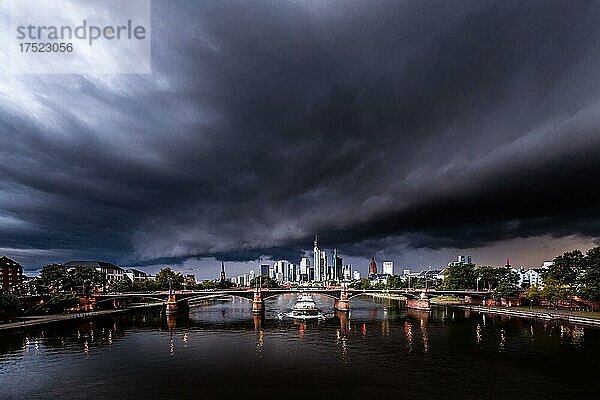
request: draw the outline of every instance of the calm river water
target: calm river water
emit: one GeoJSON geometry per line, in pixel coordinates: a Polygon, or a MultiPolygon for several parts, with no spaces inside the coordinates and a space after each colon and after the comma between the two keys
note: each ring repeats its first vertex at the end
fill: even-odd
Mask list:
{"type": "Polygon", "coordinates": [[[0,399],[226,399],[230,398],[323,399],[363,398],[427,399],[600,399],[600,329],[488,315],[448,308],[437,308],[428,313],[406,310],[393,300],[352,299],[350,318],[334,314],[332,300],[315,296],[319,305],[333,316],[326,321],[305,324],[277,318],[277,312],[290,310],[296,297],[289,295],[268,301],[265,319],[253,318],[247,300],[210,301],[190,309],[189,316],[167,317],[159,309],[80,323],[66,323],[31,331],[0,336],[0,399]]]}

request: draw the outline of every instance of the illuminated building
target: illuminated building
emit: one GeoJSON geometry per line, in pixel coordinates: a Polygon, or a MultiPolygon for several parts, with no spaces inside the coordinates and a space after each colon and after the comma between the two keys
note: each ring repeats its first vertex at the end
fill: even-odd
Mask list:
{"type": "Polygon", "coordinates": [[[7,257],[3,256],[0,259],[0,280],[1,288],[8,291],[13,291],[21,285],[23,281],[23,269],[21,265],[15,261],[7,257]]]}

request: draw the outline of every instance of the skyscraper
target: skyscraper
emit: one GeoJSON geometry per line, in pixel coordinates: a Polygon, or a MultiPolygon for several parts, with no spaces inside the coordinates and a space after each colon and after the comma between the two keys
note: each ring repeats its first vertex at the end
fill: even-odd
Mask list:
{"type": "Polygon", "coordinates": [[[222,261],[222,266],[221,270],[220,277],[221,282],[224,282],[226,279],[225,271],[224,267],[224,263],[222,261]]]}
{"type": "Polygon", "coordinates": [[[352,277],[351,265],[347,264],[349,265],[345,265],[343,271],[343,280],[349,281],[352,277]]]}
{"type": "Polygon", "coordinates": [[[337,253],[337,249],[334,249],[333,262],[333,275],[332,279],[338,280],[342,280],[343,278],[343,270],[342,257],[337,253]]]}
{"type": "Polygon", "coordinates": [[[328,279],[328,265],[326,251],[321,249],[320,254],[320,263],[319,268],[320,274],[318,280],[319,281],[324,281],[328,279]]]}
{"type": "Polygon", "coordinates": [[[300,262],[299,277],[299,281],[302,282],[306,282],[310,280],[310,274],[309,270],[311,269],[309,259],[305,257],[303,257],[300,262]]]}
{"type": "Polygon", "coordinates": [[[392,261],[384,261],[382,264],[383,274],[394,275],[394,265],[392,261]]]}
{"type": "Polygon", "coordinates": [[[369,265],[369,276],[377,275],[377,266],[373,256],[372,259],[369,265]]]}
{"type": "Polygon", "coordinates": [[[270,267],[269,264],[261,264],[260,267],[260,275],[265,276],[269,276],[269,271],[270,267]]]}
{"type": "Polygon", "coordinates": [[[318,281],[318,279],[319,281],[321,276],[320,267],[321,263],[320,262],[320,251],[318,247],[318,237],[316,234],[315,237],[313,249],[313,253],[314,259],[313,261],[314,275],[313,279],[318,281]]]}

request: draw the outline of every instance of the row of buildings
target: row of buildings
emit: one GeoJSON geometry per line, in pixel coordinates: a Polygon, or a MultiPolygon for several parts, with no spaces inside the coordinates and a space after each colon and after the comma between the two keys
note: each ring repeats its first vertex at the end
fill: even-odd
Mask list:
{"type": "MultiPolygon", "coordinates": [[[[70,261],[63,264],[66,268],[91,267],[103,274],[107,282],[119,281],[127,278],[133,282],[135,281],[154,280],[155,276],[140,270],[131,268],[127,269],[118,266],[108,262],[98,261],[70,261]]],[[[21,289],[31,279],[23,274],[23,267],[17,262],[3,255],[0,259],[0,288],[7,291],[16,291],[21,289]]]]}
{"type": "Polygon", "coordinates": [[[126,269],[108,262],[98,261],[69,261],[63,265],[69,268],[86,267],[90,267],[94,268],[105,276],[107,282],[119,281],[127,278],[133,282],[137,281],[154,280],[156,277],[138,269],[126,269]]]}
{"type": "MultiPolygon", "coordinates": [[[[361,279],[361,275],[359,271],[353,270],[350,264],[344,264],[341,256],[335,248],[330,258],[325,250],[319,248],[318,241],[316,234],[313,246],[312,258],[306,257],[302,257],[297,265],[287,260],[280,260],[276,261],[271,264],[260,264],[259,268],[258,275],[267,276],[276,281],[282,284],[287,283],[299,283],[344,282],[361,279]]],[[[374,258],[372,258],[369,268],[369,279],[380,279],[394,275],[394,265],[392,261],[385,261],[382,265],[383,269],[379,274],[374,258]]],[[[249,273],[229,278],[231,282],[239,286],[248,286],[250,282],[257,274],[255,270],[250,270],[249,273]]]]}
{"type": "MultiPolygon", "coordinates": [[[[348,282],[361,279],[361,275],[357,270],[353,271],[350,264],[343,265],[341,256],[335,249],[330,261],[325,250],[321,250],[315,237],[312,260],[307,257],[301,257],[300,264],[295,264],[285,260],[279,260],[271,264],[260,264],[259,275],[268,276],[281,284],[288,283],[348,282]]],[[[127,278],[133,282],[137,281],[154,280],[155,276],[137,269],[126,269],[108,262],[96,261],[69,261],[63,265],[69,268],[86,267],[94,268],[105,276],[107,282],[118,281],[127,278]]],[[[28,278],[23,273],[23,267],[15,261],[3,255],[0,259],[0,288],[9,291],[22,287],[28,278]]],[[[543,276],[544,270],[551,266],[553,262],[544,262],[542,267],[526,269],[522,267],[514,269],[507,260],[507,265],[518,275],[518,285],[523,288],[535,285],[543,288],[543,276]]],[[[388,278],[395,275],[393,261],[383,261],[381,272],[373,257],[368,268],[368,277],[372,283],[386,282],[388,278]]],[[[429,269],[413,273],[405,268],[400,276],[409,282],[412,278],[421,279],[428,279],[432,282],[443,282],[445,269],[429,269]]],[[[249,273],[229,278],[225,278],[225,269],[222,263],[221,280],[228,280],[238,286],[249,286],[251,281],[258,275],[253,269],[249,273]]],[[[459,264],[472,264],[471,256],[461,254],[456,261],[449,262],[448,266],[459,264]]],[[[189,275],[185,277],[187,283],[195,283],[195,275],[189,275]]]]}

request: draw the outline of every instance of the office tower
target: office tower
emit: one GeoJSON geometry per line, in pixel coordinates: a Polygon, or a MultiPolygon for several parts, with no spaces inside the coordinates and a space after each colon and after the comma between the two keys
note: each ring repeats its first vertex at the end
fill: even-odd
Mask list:
{"type": "Polygon", "coordinates": [[[316,234],[315,237],[313,249],[313,261],[314,277],[310,280],[320,280],[320,255],[321,253],[318,247],[318,237],[316,234]]]}
{"type": "Polygon", "coordinates": [[[269,268],[270,268],[269,264],[261,264],[260,267],[260,275],[265,276],[269,276],[269,268]]]}
{"type": "Polygon", "coordinates": [[[334,269],[334,274],[333,279],[338,280],[342,280],[343,278],[343,270],[342,257],[337,253],[337,249],[334,249],[333,261],[334,269]]]}
{"type": "Polygon", "coordinates": [[[304,257],[303,257],[300,262],[299,271],[299,281],[302,282],[306,282],[310,280],[310,276],[309,272],[310,266],[310,262],[308,258],[304,257]]]}
{"type": "Polygon", "coordinates": [[[457,258],[457,263],[468,264],[472,264],[472,259],[470,255],[459,255],[457,258]]]}
{"type": "Polygon", "coordinates": [[[347,264],[349,265],[345,265],[343,269],[343,280],[349,281],[352,277],[351,265],[347,264]]]}
{"type": "Polygon", "coordinates": [[[385,261],[382,263],[383,273],[383,274],[394,275],[394,263],[391,261],[385,261]]]}
{"type": "Polygon", "coordinates": [[[326,251],[321,249],[320,254],[320,260],[319,271],[320,275],[318,280],[320,281],[324,281],[328,279],[328,265],[326,251]]]}

